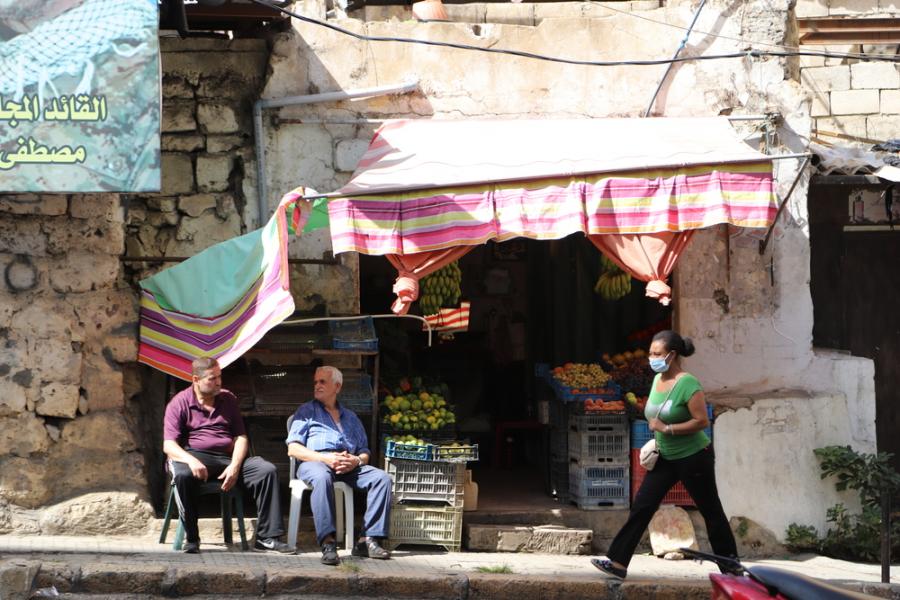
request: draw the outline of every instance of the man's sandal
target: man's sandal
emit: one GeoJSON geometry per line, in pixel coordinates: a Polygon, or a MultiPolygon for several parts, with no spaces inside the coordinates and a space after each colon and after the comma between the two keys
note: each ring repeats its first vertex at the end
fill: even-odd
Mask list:
{"type": "Polygon", "coordinates": [[[351,551],[352,556],[375,558],[374,559],[390,559],[390,552],[383,548],[375,538],[371,537],[366,537],[364,541],[358,542],[351,551]]]}
{"type": "Polygon", "coordinates": [[[616,567],[611,560],[607,559],[594,558],[590,561],[596,568],[607,574],[620,579],[625,579],[627,575],[627,570],[625,569],[616,567]]]}

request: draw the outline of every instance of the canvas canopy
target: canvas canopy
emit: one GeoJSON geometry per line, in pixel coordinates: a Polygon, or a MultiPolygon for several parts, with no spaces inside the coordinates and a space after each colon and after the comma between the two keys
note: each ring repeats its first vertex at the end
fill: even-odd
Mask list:
{"type": "Polygon", "coordinates": [[[334,251],[405,255],[514,238],[557,239],[579,231],[588,235],[680,232],[725,223],[745,227],[768,227],[776,213],[771,158],[746,145],[725,117],[699,118],[461,121],[415,120],[390,121],[378,129],[349,183],[330,196],[329,217],[334,251]]]}

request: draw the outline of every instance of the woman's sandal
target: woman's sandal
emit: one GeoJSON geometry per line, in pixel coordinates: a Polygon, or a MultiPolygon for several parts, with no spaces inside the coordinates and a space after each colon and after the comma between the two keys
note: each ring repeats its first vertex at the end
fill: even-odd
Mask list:
{"type": "Polygon", "coordinates": [[[614,577],[625,580],[627,573],[626,569],[616,567],[611,560],[607,559],[593,558],[590,563],[603,572],[614,577]]]}

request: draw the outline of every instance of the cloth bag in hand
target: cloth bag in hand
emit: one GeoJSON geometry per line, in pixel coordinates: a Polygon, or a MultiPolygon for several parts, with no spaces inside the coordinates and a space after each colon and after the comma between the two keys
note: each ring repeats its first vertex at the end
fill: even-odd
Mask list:
{"type": "MultiPolygon", "coordinates": [[[[653,470],[659,457],[659,450],[654,436],[642,446],[639,456],[639,461],[642,467],[648,471],[653,470]]],[[[654,418],[658,417],[669,400],[672,392],[677,384],[676,380],[658,411],[654,418]]]]}

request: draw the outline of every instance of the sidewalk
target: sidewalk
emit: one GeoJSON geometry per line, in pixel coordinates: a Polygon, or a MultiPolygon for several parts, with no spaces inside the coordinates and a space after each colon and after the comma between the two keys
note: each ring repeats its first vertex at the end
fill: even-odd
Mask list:
{"type": "MultiPolygon", "coordinates": [[[[309,548],[295,556],[245,551],[205,542],[199,556],[173,552],[170,544],[163,545],[150,538],[122,537],[69,537],[0,535],[0,585],[15,573],[22,582],[33,572],[33,588],[55,587],[60,593],[168,596],[224,593],[233,596],[254,597],[287,594],[318,594],[336,597],[441,598],[489,598],[493,600],[539,598],[709,598],[708,574],[716,571],[713,565],[688,561],[668,561],[645,555],[636,556],[630,566],[627,584],[607,580],[589,562],[590,557],[502,553],[450,553],[413,548],[397,550],[390,561],[353,558],[341,550],[342,566],[328,568],[319,562],[320,553],[309,548]],[[478,568],[495,569],[506,566],[508,573],[483,573],[478,568]]],[[[798,572],[886,598],[900,598],[900,570],[891,569],[891,584],[880,584],[880,566],[839,561],[810,554],[787,560],[748,560],[747,566],[764,564],[798,572]]],[[[6,600],[10,592],[0,587],[0,598],[6,600]]]]}

